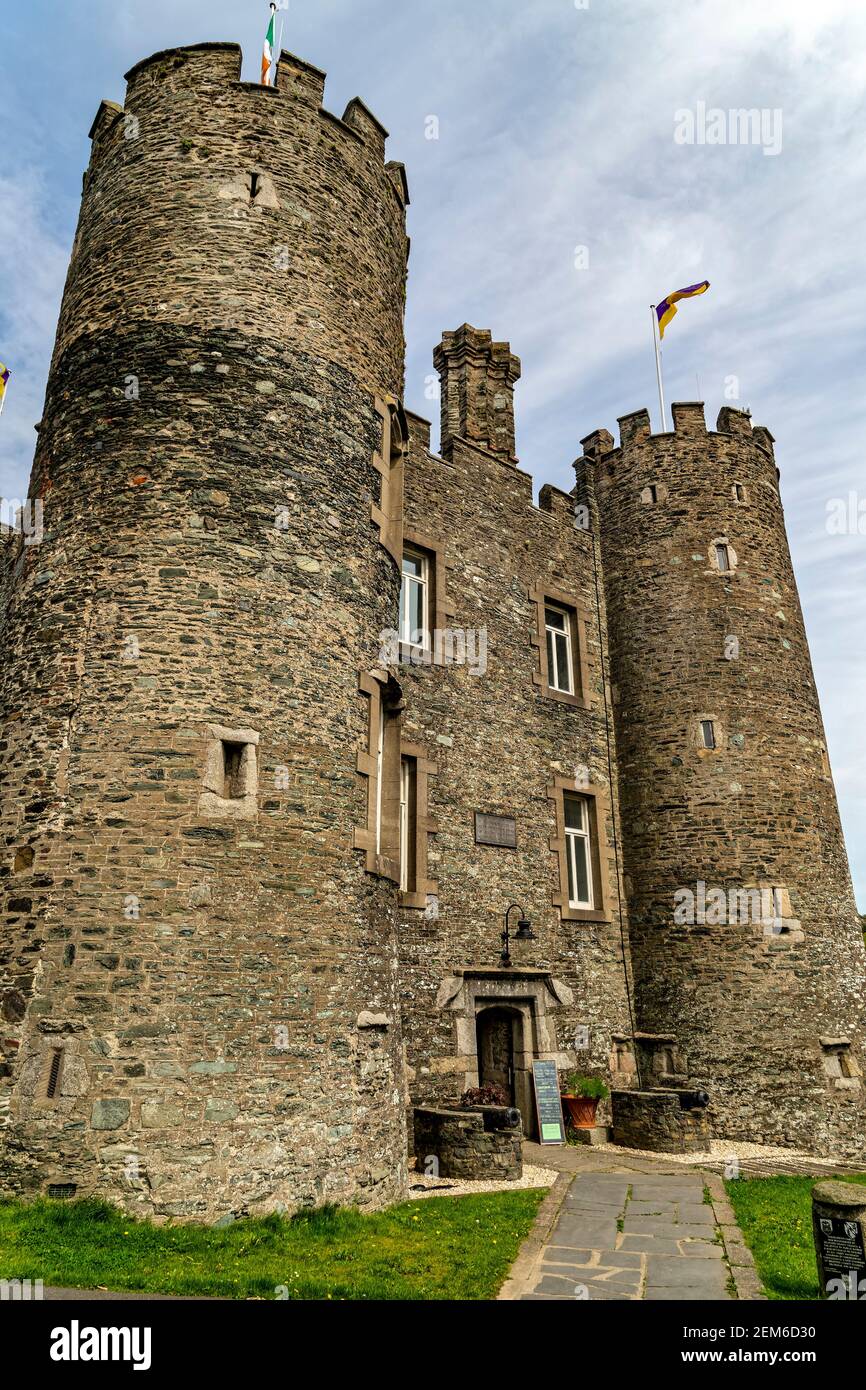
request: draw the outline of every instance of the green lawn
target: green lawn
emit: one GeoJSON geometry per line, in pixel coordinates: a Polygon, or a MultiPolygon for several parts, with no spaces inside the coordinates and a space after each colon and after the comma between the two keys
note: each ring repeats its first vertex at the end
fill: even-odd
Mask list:
{"type": "MultiPolygon", "coordinates": [[[[820,1295],[812,1231],[811,1208],[811,1190],[819,1179],[812,1177],[780,1176],[769,1178],[727,1180],[725,1186],[743,1235],[755,1258],[759,1275],[770,1299],[817,1300],[820,1295]]],[[[847,1181],[866,1183],[866,1174],[837,1176],[847,1181]]]]}
{"type": "Polygon", "coordinates": [[[240,1221],[224,1229],[194,1225],[160,1226],[126,1217],[114,1208],[94,1200],[0,1202],[0,1278],[39,1278],[47,1285],[231,1297],[356,1300],[493,1299],[534,1219],[545,1190],[534,1189],[450,1198],[425,1198],[369,1215],[347,1208],[323,1208],[286,1219],[275,1216],[240,1221]]]}

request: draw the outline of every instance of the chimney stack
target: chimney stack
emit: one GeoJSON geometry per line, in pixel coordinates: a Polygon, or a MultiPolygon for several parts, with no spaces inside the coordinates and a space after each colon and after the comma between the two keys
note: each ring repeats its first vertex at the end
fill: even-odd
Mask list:
{"type": "Polygon", "coordinates": [[[447,457],[450,453],[453,440],[458,436],[489,451],[505,462],[516,464],[513,389],[521,373],[520,360],[512,354],[508,342],[493,342],[490,331],[477,329],[465,324],[454,332],[445,332],[434,354],[434,365],[441,378],[441,433],[440,452],[447,457]]]}

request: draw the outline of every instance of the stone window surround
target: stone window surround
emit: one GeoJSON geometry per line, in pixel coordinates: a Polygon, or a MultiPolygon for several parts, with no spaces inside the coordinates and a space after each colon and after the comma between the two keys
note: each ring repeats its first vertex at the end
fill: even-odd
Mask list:
{"type": "Polygon", "coordinates": [[[643,487],[640,493],[640,500],[643,505],[658,505],[668,500],[669,496],[669,490],[667,484],[663,482],[653,482],[643,487]],[[651,488],[655,488],[656,496],[652,497],[651,488]]]}
{"type": "Polygon", "coordinates": [[[722,535],[713,538],[710,542],[707,551],[709,562],[709,568],[708,573],[727,579],[737,572],[738,564],[738,556],[727,535],[722,535]],[[727,548],[729,561],[729,568],[726,572],[719,569],[716,551],[717,546],[723,546],[727,548]]]}
{"type": "Polygon", "coordinates": [[[700,756],[707,758],[712,758],[723,752],[726,738],[725,729],[719,716],[716,712],[700,711],[695,718],[692,734],[692,744],[700,756]],[[702,723],[711,722],[714,728],[715,746],[711,749],[703,743],[702,723]]]}
{"type": "MultiPolygon", "coordinates": [[[[455,609],[448,602],[446,591],[446,563],[445,542],[427,533],[403,526],[403,546],[408,545],[424,553],[428,562],[428,616],[429,628],[426,634],[426,642],[423,654],[425,664],[448,665],[443,644],[439,644],[438,655],[433,637],[434,632],[444,632],[451,627],[455,609]]],[[[400,646],[400,661],[409,664],[417,664],[419,657],[416,650],[401,641],[400,646]]],[[[402,547],[400,565],[402,570],[402,547]]]]}
{"type": "Polygon", "coordinates": [[[401,756],[400,737],[401,714],[404,706],[401,687],[388,671],[376,669],[360,673],[358,681],[359,690],[369,697],[367,747],[358,752],[356,772],[367,779],[367,804],[366,825],[354,829],[353,848],[365,851],[365,871],[400,884],[399,841],[400,785],[401,756]],[[383,705],[385,714],[382,764],[383,784],[381,800],[379,794],[378,748],[380,721],[383,705]],[[379,847],[376,843],[377,806],[381,806],[379,847]]]}
{"type": "Polygon", "coordinates": [[[587,646],[587,628],[593,617],[576,598],[539,580],[529,591],[529,597],[535,608],[536,627],[530,638],[531,644],[538,652],[538,669],[533,672],[532,680],[542,697],[587,710],[592,707],[587,646]],[[567,610],[571,616],[572,658],[576,688],[573,694],[550,688],[547,655],[545,605],[549,602],[567,610]]]}
{"type": "Polygon", "coordinates": [[[412,758],[415,762],[416,807],[415,812],[415,880],[414,889],[400,892],[400,906],[409,909],[427,909],[429,895],[438,896],[438,882],[428,877],[428,836],[437,833],[438,828],[428,813],[428,778],[437,774],[439,768],[428,759],[426,751],[421,745],[410,742],[401,742],[401,757],[412,758]]]}
{"type": "Polygon", "coordinates": [[[554,807],[556,830],[549,840],[549,848],[558,858],[559,890],[553,894],[552,903],[560,912],[561,920],[577,922],[607,922],[611,920],[609,901],[609,878],[610,874],[609,851],[605,826],[609,805],[608,788],[596,785],[576,787],[573,779],[557,775],[553,783],[547,787],[546,792],[554,807]],[[569,905],[564,800],[565,791],[585,797],[589,802],[589,815],[592,859],[594,907],[590,908],[574,908],[569,905]]]}
{"type": "Polygon", "coordinates": [[[861,1071],[852,1053],[851,1041],[847,1039],[822,1037],[819,1040],[823,1055],[823,1070],[828,1079],[832,1080],[835,1089],[844,1090],[859,1090],[861,1086],[861,1071]]]}
{"type": "Polygon", "coordinates": [[[257,762],[257,748],[260,737],[259,733],[249,728],[234,728],[210,723],[207,727],[207,738],[203,787],[199,797],[198,810],[199,815],[216,817],[249,819],[257,814],[258,773],[257,762]],[[228,798],[224,797],[224,755],[223,746],[226,742],[245,745],[238,776],[241,795],[228,798]]]}
{"type": "Polygon", "coordinates": [[[731,485],[731,492],[734,502],[738,505],[748,505],[750,500],[748,488],[743,484],[736,481],[731,485]],[[739,487],[742,491],[742,498],[736,494],[739,487]]]}
{"type": "Polygon", "coordinates": [[[374,408],[381,420],[381,440],[379,449],[373,454],[372,462],[381,479],[380,501],[371,503],[371,519],[378,529],[380,542],[396,563],[398,569],[402,570],[404,473],[407,452],[408,428],[403,408],[395,398],[375,396],[374,408]]]}

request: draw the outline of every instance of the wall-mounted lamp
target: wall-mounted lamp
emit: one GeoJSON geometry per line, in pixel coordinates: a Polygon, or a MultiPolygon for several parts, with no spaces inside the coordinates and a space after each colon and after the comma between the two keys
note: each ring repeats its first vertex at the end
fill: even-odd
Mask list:
{"type": "Polygon", "coordinates": [[[504,929],[501,935],[503,946],[500,958],[501,965],[506,968],[512,964],[509,948],[510,941],[509,922],[509,916],[511,911],[516,908],[520,911],[521,915],[518,920],[515,939],[521,941],[535,940],[530,921],[526,916],[525,911],[519,904],[513,903],[506,909],[504,921],[504,929]]]}

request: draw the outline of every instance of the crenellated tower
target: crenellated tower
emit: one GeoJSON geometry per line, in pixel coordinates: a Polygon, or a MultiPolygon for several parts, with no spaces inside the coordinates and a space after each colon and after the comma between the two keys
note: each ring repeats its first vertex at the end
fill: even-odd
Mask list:
{"type": "Polygon", "coordinates": [[[713,1097],[716,1134],[841,1154],[862,1151],[863,1099],[861,1090],[864,953],[801,609],[790,558],[771,435],[738,410],[723,408],[715,431],[707,431],[702,404],[673,405],[674,431],[653,436],[645,409],[620,419],[620,447],[605,430],[587,437],[577,474],[594,488],[600,520],[637,1020],[647,1052],[665,1056],[664,1069],[706,1085],[713,1097]]]}
{"type": "Polygon", "coordinates": [[[371,716],[358,676],[378,663],[378,634],[393,623],[399,596],[399,493],[387,486],[406,439],[402,409],[407,188],[402,165],[385,162],[385,129],[358,99],[338,119],[321,108],[325,74],[283,52],[274,89],[240,81],[241,50],[234,44],[205,44],[158,53],[130,70],[124,108],[105,101],[99,108],[34,465],[30,495],[44,500],[45,540],[14,555],[2,659],[2,943],[0,989],[3,1100],[0,1166],[5,1191],[97,1192],[158,1215],[203,1217],[335,1199],[379,1203],[400,1194],[405,1180],[405,1100],[395,974],[396,883],[368,874],[352,840],[366,816],[365,786],[355,769],[371,716]]]}

